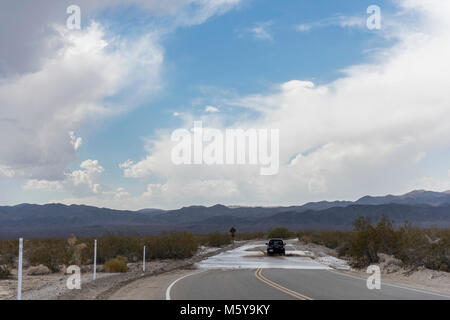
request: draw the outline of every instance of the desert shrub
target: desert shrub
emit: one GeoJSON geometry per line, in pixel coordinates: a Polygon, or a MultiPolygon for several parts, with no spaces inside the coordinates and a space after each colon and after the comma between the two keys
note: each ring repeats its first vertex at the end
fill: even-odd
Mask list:
{"type": "Polygon", "coordinates": [[[344,256],[349,245],[349,241],[351,237],[351,232],[345,231],[301,231],[297,233],[298,240],[308,243],[313,243],[321,245],[334,249],[338,249],[344,256]]]}
{"type": "Polygon", "coordinates": [[[398,231],[399,237],[397,255],[405,264],[414,267],[423,266],[431,269],[445,271],[450,271],[449,267],[450,263],[450,229],[445,229],[441,230],[435,229],[430,229],[426,230],[414,227],[409,223],[405,223],[398,231]]]}
{"type": "Polygon", "coordinates": [[[6,265],[1,265],[0,263],[0,279],[4,279],[8,278],[11,274],[10,266],[5,264],[6,265]]]}
{"type": "Polygon", "coordinates": [[[128,271],[127,263],[127,259],[126,258],[121,256],[116,256],[118,257],[110,259],[105,263],[104,268],[105,268],[105,272],[114,273],[123,273],[128,271]]]}
{"type": "MultiPolygon", "coordinates": [[[[133,237],[125,236],[121,233],[106,233],[104,236],[98,239],[98,248],[97,255],[98,263],[103,263],[108,260],[118,256],[122,256],[132,261],[136,259],[142,258],[142,254],[143,246],[141,239],[137,237],[133,237]]],[[[86,250],[91,257],[93,257],[94,240],[91,241],[91,246],[88,246],[88,250],[86,250]]]]}
{"type": "Polygon", "coordinates": [[[41,265],[37,265],[39,266],[31,266],[26,272],[27,275],[46,275],[52,272],[51,271],[47,266],[41,265]]]}
{"type": "Polygon", "coordinates": [[[252,233],[236,233],[235,235],[235,239],[238,240],[258,240],[265,239],[265,233],[263,232],[254,232],[252,233]]]}
{"type": "Polygon", "coordinates": [[[66,265],[70,264],[73,255],[73,251],[71,249],[68,245],[66,239],[39,239],[37,240],[29,241],[26,247],[26,251],[24,252],[32,265],[39,265],[41,264],[47,267],[53,272],[57,272],[60,270],[60,266],[65,264],[66,265]]]}
{"type": "Polygon", "coordinates": [[[148,244],[149,250],[148,257],[152,259],[182,259],[191,257],[195,254],[198,249],[199,243],[197,238],[190,232],[183,231],[185,232],[166,232],[159,236],[147,237],[143,240],[148,244]]]}
{"type": "Polygon", "coordinates": [[[207,245],[211,247],[221,247],[221,246],[230,244],[232,240],[231,237],[232,236],[228,234],[218,233],[220,232],[216,232],[208,235],[207,236],[207,245]]]}
{"type": "MultiPolygon", "coordinates": [[[[146,245],[146,260],[157,259],[182,259],[192,257],[198,249],[199,241],[191,232],[165,232],[159,236],[143,236],[139,237],[125,236],[122,232],[117,233],[107,233],[102,237],[97,238],[98,247],[97,248],[97,262],[101,264],[118,256],[124,257],[131,261],[141,261],[143,253],[143,246],[146,245]]],[[[81,259],[82,263],[92,263],[94,254],[94,238],[79,239],[78,242],[85,245],[81,253],[81,259]]]]}
{"type": "Polygon", "coordinates": [[[431,269],[445,271],[450,271],[450,229],[424,229],[412,226],[410,223],[406,222],[400,227],[394,228],[393,223],[386,216],[381,216],[375,224],[372,224],[370,218],[360,217],[354,221],[354,231],[302,231],[297,233],[299,240],[308,243],[313,243],[323,245],[336,250],[339,256],[346,256],[351,259],[351,266],[362,268],[374,263],[379,262],[379,253],[391,255],[401,260],[404,266],[415,268],[419,266],[423,266],[431,269]]]}
{"type": "Polygon", "coordinates": [[[0,240],[0,263],[1,265],[5,265],[12,266],[18,254],[18,247],[19,241],[16,239],[12,240],[8,239],[2,239],[4,240],[0,240]]]}
{"type": "Polygon", "coordinates": [[[279,238],[286,239],[295,237],[295,233],[294,233],[283,227],[279,227],[272,230],[268,233],[267,238],[279,238]]]}

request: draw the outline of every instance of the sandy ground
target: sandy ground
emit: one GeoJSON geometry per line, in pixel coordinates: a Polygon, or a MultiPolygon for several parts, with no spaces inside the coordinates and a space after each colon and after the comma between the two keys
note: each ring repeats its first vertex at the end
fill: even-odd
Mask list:
{"type": "MultiPolygon", "coordinates": [[[[54,300],[68,292],[66,283],[69,276],[62,273],[55,273],[47,275],[33,276],[27,275],[24,269],[23,280],[22,300],[54,300]]],[[[11,279],[3,280],[0,281],[0,299],[14,299],[17,295],[17,271],[14,269],[11,279]]],[[[146,269],[150,272],[160,269],[174,262],[170,260],[162,260],[160,261],[153,261],[146,264],[146,269]]],[[[119,274],[111,273],[97,272],[97,281],[103,281],[103,279],[114,279],[119,274]]],[[[93,274],[91,273],[82,273],[81,280],[82,288],[93,281],[93,274]]],[[[136,270],[142,268],[142,264],[129,264],[130,272],[134,274],[136,270]]]]}
{"type": "MultiPolygon", "coordinates": [[[[450,273],[438,271],[422,268],[416,271],[410,272],[409,269],[398,268],[398,270],[394,271],[384,268],[383,264],[376,264],[380,267],[381,273],[381,282],[385,281],[390,283],[409,286],[442,293],[450,294],[450,273]]],[[[314,244],[298,243],[299,247],[312,252],[317,256],[322,256],[322,259],[327,259],[323,256],[336,256],[335,250],[322,246],[314,244]]],[[[347,270],[338,270],[341,272],[366,279],[370,275],[364,270],[360,270],[351,268],[347,270]]]]}
{"type": "MultiPolygon", "coordinates": [[[[381,272],[381,285],[384,281],[389,283],[408,286],[446,294],[450,294],[450,274],[447,272],[436,271],[428,269],[424,269],[413,272],[409,275],[408,271],[410,270],[402,269],[392,273],[381,272]]],[[[363,270],[352,269],[347,271],[341,271],[345,273],[363,278],[366,278],[370,275],[363,270]]]]}
{"type": "MultiPolygon", "coordinates": [[[[194,263],[209,256],[233,247],[232,245],[224,248],[214,248],[200,247],[198,252],[193,258],[184,260],[154,260],[146,263],[146,272],[142,273],[142,263],[129,263],[129,272],[125,273],[111,273],[97,272],[97,278],[94,282],[92,272],[88,273],[83,273],[81,277],[81,290],[71,290],[67,289],[66,283],[69,276],[62,273],[55,273],[47,275],[33,276],[26,275],[26,269],[23,273],[22,296],[22,300],[44,300],[67,299],[102,299],[122,286],[134,280],[154,274],[158,274],[184,267],[187,268],[194,263]]],[[[0,280],[0,300],[11,299],[15,299],[17,295],[17,271],[13,269],[11,279],[0,280]]]]}

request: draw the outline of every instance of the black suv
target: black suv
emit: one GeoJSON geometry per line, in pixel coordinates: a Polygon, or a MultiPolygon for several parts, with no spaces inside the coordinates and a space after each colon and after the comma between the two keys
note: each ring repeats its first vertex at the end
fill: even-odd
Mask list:
{"type": "Polygon", "coordinates": [[[267,247],[267,255],[271,255],[277,253],[283,255],[285,255],[285,244],[282,239],[276,238],[272,238],[274,239],[270,239],[268,243],[266,243],[267,247]]]}

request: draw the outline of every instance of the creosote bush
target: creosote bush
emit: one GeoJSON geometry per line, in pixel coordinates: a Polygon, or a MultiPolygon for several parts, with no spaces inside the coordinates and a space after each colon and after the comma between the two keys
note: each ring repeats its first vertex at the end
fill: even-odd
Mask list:
{"type": "Polygon", "coordinates": [[[315,243],[326,246],[337,250],[338,255],[342,257],[346,256],[350,259],[352,267],[363,268],[371,264],[379,262],[378,254],[382,253],[391,255],[402,261],[403,265],[414,269],[421,266],[431,269],[450,272],[450,229],[424,229],[413,226],[406,221],[403,226],[395,228],[392,221],[382,215],[374,225],[368,217],[360,217],[354,221],[354,231],[302,231],[297,234],[300,241],[315,243]]]}
{"type": "Polygon", "coordinates": [[[251,233],[236,233],[235,236],[235,240],[261,240],[265,239],[265,233],[263,232],[255,232],[251,233]]]}
{"type": "Polygon", "coordinates": [[[230,244],[232,242],[231,235],[229,234],[225,234],[217,232],[207,235],[207,245],[211,247],[219,247],[230,244]]]}
{"type": "Polygon", "coordinates": [[[196,253],[198,249],[199,243],[196,237],[190,232],[166,232],[159,236],[148,237],[144,239],[148,243],[149,251],[149,258],[154,259],[183,259],[192,257],[196,253]]]}
{"type": "Polygon", "coordinates": [[[73,251],[68,244],[66,239],[59,238],[61,239],[42,239],[28,240],[24,245],[24,254],[29,260],[32,266],[36,266],[42,264],[49,268],[53,272],[59,272],[62,265],[69,265],[72,259],[73,251]]]}
{"type": "Polygon", "coordinates": [[[11,274],[10,266],[8,265],[1,265],[0,263],[0,279],[7,279],[11,274]]]}
{"type": "Polygon", "coordinates": [[[121,256],[117,256],[116,258],[110,259],[104,264],[105,272],[114,273],[123,273],[128,271],[127,263],[127,259],[126,258],[121,256]]]}
{"type": "Polygon", "coordinates": [[[349,241],[351,234],[350,232],[342,231],[301,231],[297,233],[297,238],[301,241],[323,245],[330,248],[335,249],[339,248],[349,241]]]}
{"type": "Polygon", "coordinates": [[[282,227],[280,227],[272,230],[268,233],[267,238],[278,238],[287,239],[295,237],[295,233],[293,232],[292,232],[286,228],[282,227]]]}

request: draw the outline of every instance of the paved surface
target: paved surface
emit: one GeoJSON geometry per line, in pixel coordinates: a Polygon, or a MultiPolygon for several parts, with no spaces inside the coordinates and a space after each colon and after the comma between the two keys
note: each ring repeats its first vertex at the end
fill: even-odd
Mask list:
{"type": "Polygon", "coordinates": [[[310,251],[301,251],[295,240],[289,240],[286,247],[286,256],[280,256],[268,257],[264,254],[265,246],[264,242],[258,241],[252,242],[230,250],[219,253],[199,262],[195,266],[198,270],[181,270],[139,280],[123,287],[109,298],[114,299],[174,299],[197,300],[271,300],[298,299],[303,300],[326,299],[366,299],[370,300],[385,299],[450,299],[448,295],[382,282],[380,290],[368,290],[365,279],[334,270],[336,268],[347,270],[348,266],[345,261],[329,256],[314,256],[310,251]]]}
{"type": "Polygon", "coordinates": [[[369,290],[366,285],[366,279],[358,278],[334,271],[326,270],[270,269],[216,270],[203,271],[183,278],[172,285],[169,294],[171,299],[188,299],[208,300],[213,299],[234,300],[259,299],[263,300],[292,299],[308,300],[315,299],[366,299],[370,300],[387,299],[450,299],[448,296],[417,289],[388,284],[382,282],[380,290],[369,290]]]}

